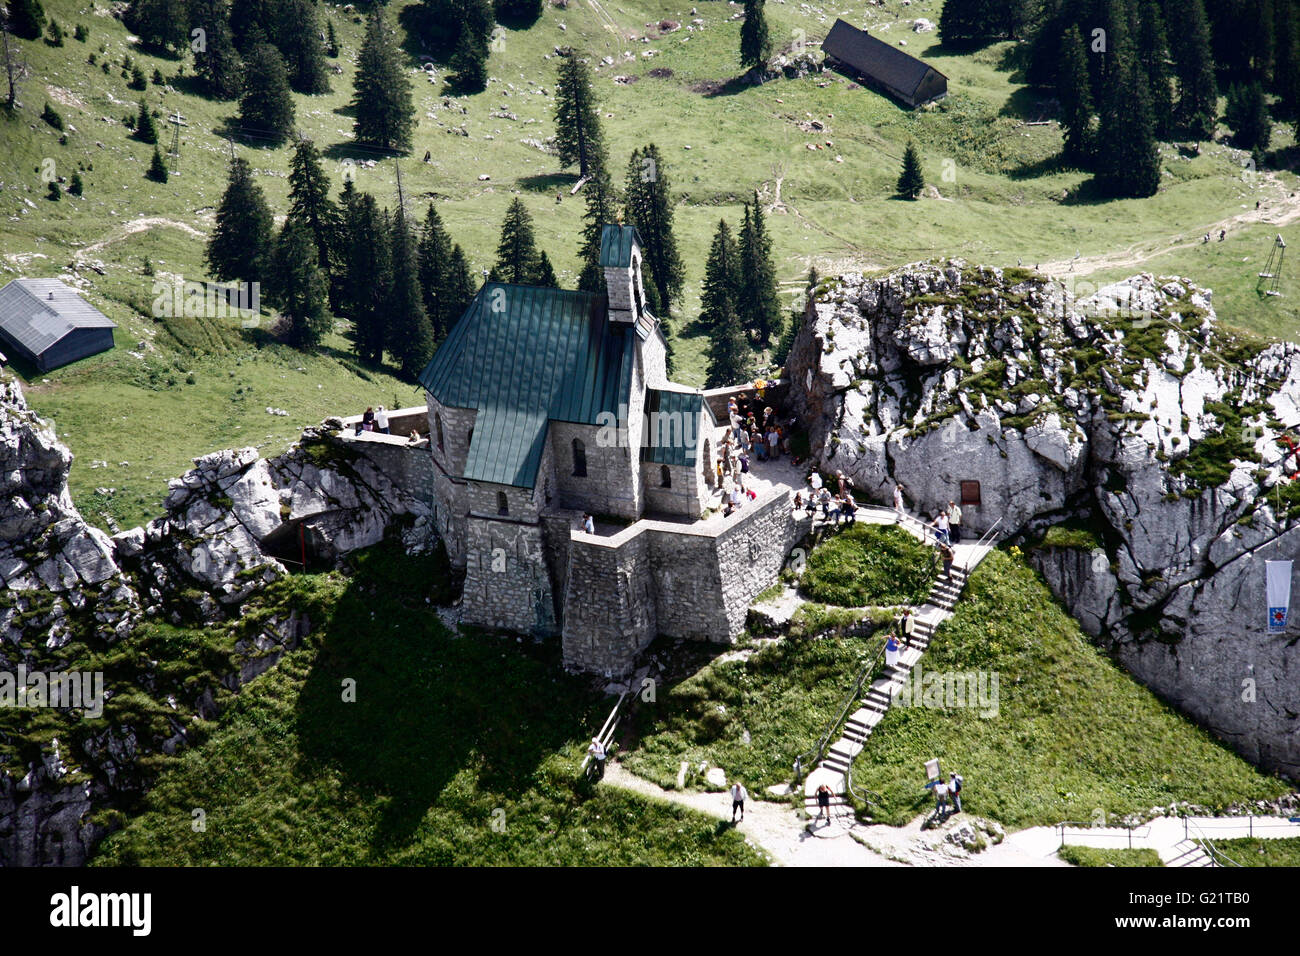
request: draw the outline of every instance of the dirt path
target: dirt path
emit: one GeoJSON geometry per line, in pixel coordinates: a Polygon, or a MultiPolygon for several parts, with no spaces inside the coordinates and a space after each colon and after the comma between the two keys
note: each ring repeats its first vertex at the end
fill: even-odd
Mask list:
{"type": "Polygon", "coordinates": [[[1248,224],[1263,223],[1281,227],[1300,219],[1300,194],[1292,195],[1272,172],[1263,176],[1268,185],[1274,188],[1276,194],[1261,200],[1259,209],[1253,209],[1216,221],[1194,231],[1193,235],[1182,233],[1163,240],[1140,240],[1123,249],[1098,255],[1047,262],[1038,265],[1039,271],[1050,276],[1062,276],[1070,274],[1085,275],[1105,269],[1135,266],[1170,252],[1200,245],[1204,234],[1209,233],[1215,241],[1220,231],[1248,224]]]}
{"type": "Polygon", "coordinates": [[[76,250],[75,254],[78,259],[99,251],[108,245],[152,228],[161,227],[169,227],[178,229],[196,238],[207,239],[205,234],[185,223],[160,217],[141,217],[124,224],[117,234],[76,250]]]}

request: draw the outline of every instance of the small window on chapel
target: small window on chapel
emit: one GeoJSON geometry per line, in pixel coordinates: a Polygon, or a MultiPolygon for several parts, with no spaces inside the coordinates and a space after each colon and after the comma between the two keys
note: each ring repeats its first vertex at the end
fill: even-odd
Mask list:
{"type": "Polygon", "coordinates": [[[502,492],[497,492],[497,502],[498,514],[504,516],[509,515],[508,504],[508,499],[506,493],[502,492]]]}
{"type": "Polygon", "coordinates": [[[435,417],[437,444],[439,450],[445,450],[443,424],[440,414],[436,414],[435,417]]]}
{"type": "Polygon", "coordinates": [[[575,438],[572,443],[573,461],[573,475],[579,477],[587,477],[587,463],[585,451],[585,444],[579,439],[575,438]]]}
{"type": "Polygon", "coordinates": [[[671,488],[671,473],[669,468],[666,464],[661,467],[661,487],[666,488],[671,488]]]}

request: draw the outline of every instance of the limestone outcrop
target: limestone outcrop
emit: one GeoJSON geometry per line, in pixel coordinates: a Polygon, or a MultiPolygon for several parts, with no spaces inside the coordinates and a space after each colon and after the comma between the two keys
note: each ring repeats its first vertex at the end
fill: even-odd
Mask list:
{"type": "Polygon", "coordinates": [[[929,514],[966,492],[965,533],[991,529],[1034,547],[1035,562],[1068,609],[1134,675],[1262,767],[1300,777],[1300,625],[1292,623],[1283,634],[1265,634],[1264,559],[1300,557],[1300,488],[1284,435],[1300,422],[1300,345],[1253,341],[1220,328],[1209,292],[1183,279],[1139,275],[1077,300],[1065,286],[1024,270],[977,269],[956,261],[918,265],[878,278],[847,274],[819,285],[787,361],[791,400],[810,429],[812,448],[826,470],[843,470],[880,503],[890,502],[897,483],[911,508],[929,514]]]}

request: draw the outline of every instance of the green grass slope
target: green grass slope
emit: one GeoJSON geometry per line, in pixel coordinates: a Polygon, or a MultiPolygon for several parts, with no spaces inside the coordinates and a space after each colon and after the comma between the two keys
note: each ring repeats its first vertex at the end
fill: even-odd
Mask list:
{"type": "Polygon", "coordinates": [[[921,664],[923,673],[980,672],[999,675],[997,716],[984,717],[974,708],[891,707],[854,763],[854,782],[880,793],[884,802],[873,814],[880,821],[901,824],[934,805],[924,783],[923,762],[934,757],[964,776],[963,809],[1016,828],[1092,819],[1099,808],[1108,818],[1185,800],[1215,809],[1242,800],[1273,798],[1289,791],[1281,780],[1264,775],[1167,706],[1106,658],[1058,605],[1039,576],[1017,557],[1002,551],[991,553],[976,571],[953,617],[941,625],[921,664]]]}
{"type": "Polygon", "coordinates": [[[283,594],[284,601],[308,613],[317,626],[306,644],[244,690],[211,729],[206,742],[170,763],[124,829],[105,840],[93,863],[100,865],[758,865],[767,862],[739,833],[693,812],[608,788],[589,789],[575,780],[587,738],[605,717],[610,701],[591,693],[583,681],[562,676],[551,654],[522,647],[512,638],[451,635],[426,600],[439,585],[403,574],[407,566],[395,552],[381,547],[357,557],[357,575],[297,576],[283,594]]]}

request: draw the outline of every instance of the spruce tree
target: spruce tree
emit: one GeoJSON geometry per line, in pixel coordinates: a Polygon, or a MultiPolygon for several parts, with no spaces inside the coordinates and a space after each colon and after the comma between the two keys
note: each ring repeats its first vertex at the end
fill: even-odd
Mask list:
{"type": "Polygon", "coordinates": [[[576,51],[570,51],[562,57],[558,66],[555,109],[556,145],[559,155],[561,167],[578,166],[581,178],[592,175],[595,169],[605,165],[603,138],[599,115],[599,106],[592,88],[591,72],[587,59],[576,51]]]}
{"type": "Polygon", "coordinates": [[[448,66],[453,76],[449,82],[453,89],[462,94],[480,92],[486,89],[488,76],[487,63],[489,54],[487,41],[466,28],[462,29],[453,54],[448,66]]]}
{"type": "Polygon", "coordinates": [[[47,43],[52,46],[59,47],[64,45],[64,31],[56,19],[51,18],[49,21],[47,35],[47,43]]]}
{"type": "Polygon", "coordinates": [[[558,278],[550,261],[545,251],[540,251],[534,270],[533,285],[545,288],[560,288],[558,278]]]}
{"type": "Polygon", "coordinates": [[[6,0],[3,5],[7,7],[8,32],[24,39],[34,40],[40,37],[45,27],[45,16],[43,8],[39,0],[6,0]]]}
{"type": "Polygon", "coordinates": [[[84,184],[82,178],[78,172],[73,172],[68,189],[69,194],[82,197],[84,189],[84,184]]]}
{"type": "Polygon", "coordinates": [[[435,343],[432,329],[425,311],[419,279],[415,236],[406,219],[404,210],[400,201],[392,222],[391,241],[392,276],[387,305],[389,350],[406,376],[413,378],[423,370],[433,353],[435,343]]]}
{"type": "Polygon", "coordinates": [[[1212,137],[1217,117],[1217,88],[1209,27],[1202,0],[1170,0],[1176,4],[1179,26],[1175,51],[1179,88],[1176,116],[1178,122],[1187,135],[1203,140],[1212,137]]]}
{"type": "Polygon", "coordinates": [[[701,310],[698,321],[699,327],[712,335],[722,328],[724,320],[729,314],[735,314],[738,319],[737,303],[741,293],[743,275],[738,247],[725,220],[720,219],[715,230],[705,268],[705,274],[701,294],[701,310]]]}
{"type": "Polygon", "coordinates": [[[291,87],[297,92],[312,95],[328,93],[330,89],[324,48],[319,37],[319,17],[315,0],[278,0],[275,42],[285,60],[291,87]]]}
{"type": "Polygon", "coordinates": [[[710,388],[737,385],[750,381],[753,377],[754,359],[742,322],[732,303],[728,301],[723,303],[713,335],[710,353],[707,365],[705,387],[710,388]]]}
{"type": "Polygon", "coordinates": [[[293,131],[295,119],[293,100],[283,59],[277,49],[267,42],[253,46],[246,59],[244,91],[239,104],[238,117],[241,127],[276,142],[283,142],[293,131]]]}
{"type": "Polygon", "coordinates": [[[353,322],[356,352],[363,360],[378,364],[382,361],[387,338],[387,311],[392,272],[392,244],[384,239],[389,236],[389,224],[372,195],[353,191],[350,187],[345,189],[343,199],[345,230],[345,314],[353,322]]]}
{"type": "Polygon", "coordinates": [[[598,168],[584,188],[585,204],[582,246],[579,255],[583,264],[578,279],[578,288],[583,291],[600,293],[605,289],[604,275],[599,263],[603,229],[605,225],[615,223],[617,219],[617,200],[612,181],[604,166],[598,168]]]}
{"type": "Polygon", "coordinates": [[[329,195],[329,180],[322,166],[320,153],[311,140],[304,137],[295,142],[288,179],[289,187],[289,204],[287,219],[305,227],[310,235],[317,253],[317,264],[322,274],[330,279],[330,308],[338,309],[341,295],[341,282],[336,264],[340,240],[341,218],[338,208],[329,195]]]}
{"type": "Polygon", "coordinates": [[[302,223],[291,219],[286,221],[273,246],[267,275],[268,298],[288,320],[288,341],[297,348],[314,349],[332,328],[333,320],[326,302],[326,282],[317,262],[317,255],[313,238],[308,228],[302,223]]]}
{"type": "Polygon", "coordinates": [[[123,21],[132,32],[138,35],[146,46],[183,49],[188,43],[189,38],[187,32],[189,20],[186,8],[186,0],[132,0],[123,17],[123,21]]]}
{"type": "Polygon", "coordinates": [[[663,312],[659,317],[664,320],[671,310],[672,303],[680,297],[684,282],[684,269],[679,253],[673,227],[674,211],[666,165],[657,147],[651,144],[633,151],[629,161],[625,197],[625,223],[636,227],[643,243],[643,256],[663,312]]]}
{"type": "Polygon", "coordinates": [[[1169,46],[1159,0],[1143,0],[1140,10],[1140,25],[1138,41],[1139,58],[1146,75],[1156,136],[1165,139],[1172,134],[1174,123],[1174,98],[1169,46]]]}
{"type": "Polygon", "coordinates": [[[757,192],[754,191],[752,205],[747,204],[742,227],[738,242],[741,272],[745,279],[738,307],[742,321],[748,329],[752,329],[762,347],[766,348],[779,329],[782,321],[777,277],[772,255],[772,245],[757,192]]]}
{"type": "Polygon", "coordinates": [[[230,8],[228,0],[190,0],[190,29],[203,29],[203,43],[193,53],[195,71],[206,92],[215,99],[228,100],[237,97],[242,87],[243,62],[236,49],[229,24],[230,8]]]}
{"type": "Polygon", "coordinates": [[[765,64],[771,55],[772,46],[764,9],[764,0],[744,0],[744,19],[741,26],[740,37],[740,64],[745,67],[755,67],[765,64]]]}
{"type": "Polygon", "coordinates": [[[897,182],[897,190],[899,195],[907,199],[916,199],[924,188],[925,182],[919,154],[914,142],[909,142],[904,154],[901,173],[897,182]]]}
{"type": "Polygon", "coordinates": [[[1146,75],[1135,55],[1132,38],[1128,28],[1130,22],[1124,0],[1110,0],[1111,14],[1108,26],[1109,47],[1103,85],[1098,136],[1098,181],[1108,194],[1119,197],[1143,197],[1152,195],[1157,191],[1161,173],[1146,75]]]}
{"type": "Polygon", "coordinates": [[[393,30],[384,19],[384,7],[378,7],[370,13],[358,59],[354,83],[355,93],[351,104],[356,114],[354,129],[357,142],[393,151],[409,149],[414,121],[414,108],[410,83],[401,64],[401,53],[393,30]]]}
{"type": "Polygon", "coordinates": [[[169,172],[161,155],[157,146],[155,146],[150,164],[146,173],[146,177],[158,183],[164,183],[168,182],[169,176],[169,172]]]}
{"type": "Polygon", "coordinates": [[[136,121],[136,127],[133,135],[138,141],[149,144],[156,144],[158,140],[157,128],[150,111],[145,100],[141,98],[136,121]]]}
{"type": "Polygon", "coordinates": [[[275,0],[231,0],[232,4],[230,24],[235,45],[242,54],[247,55],[259,43],[274,43],[277,23],[275,0]]]}
{"type": "Polygon", "coordinates": [[[497,259],[495,269],[500,281],[515,284],[533,284],[537,274],[538,259],[532,218],[520,199],[515,197],[506,212],[497,249],[497,259]]]}
{"type": "Polygon", "coordinates": [[[430,203],[422,229],[417,250],[418,273],[425,309],[436,342],[444,337],[454,319],[448,316],[453,303],[449,301],[448,290],[450,279],[452,244],[434,204],[430,203]]]}
{"type": "Polygon", "coordinates": [[[206,259],[212,274],[220,281],[262,281],[266,260],[270,247],[274,218],[261,189],[253,180],[251,166],[241,158],[236,158],[230,165],[228,184],[216,212],[215,225],[207,246],[206,259]]]}
{"type": "Polygon", "coordinates": [[[1271,136],[1271,121],[1268,114],[1263,89],[1257,81],[1246,84],[1236,84],[1231,87],[1227,99],[1225,117],[1226,123],[1234,132],[1234,144],[1240,148],[1255,152],[1267,149],[1271,136]]]}
{"type": "Polygon", "coordinates": [[[1063,158],[1068,162],[1086,167],[1090,163],[1093,147],[1093,121],[1094,111],[1084,41],[1077,26],[1072,23],[1063,37],[1059,63],[1057,89],[1061,110],[1060,121],[1064,135],[1063,158]]]}

